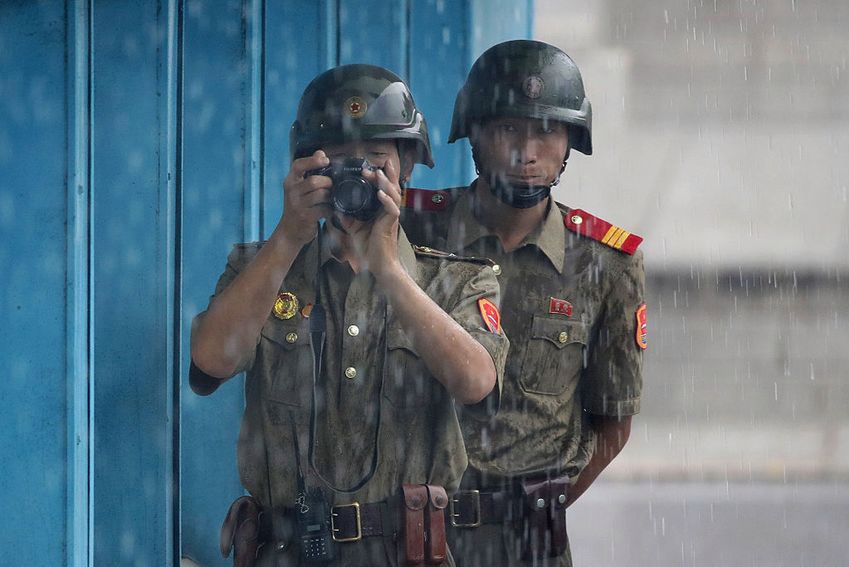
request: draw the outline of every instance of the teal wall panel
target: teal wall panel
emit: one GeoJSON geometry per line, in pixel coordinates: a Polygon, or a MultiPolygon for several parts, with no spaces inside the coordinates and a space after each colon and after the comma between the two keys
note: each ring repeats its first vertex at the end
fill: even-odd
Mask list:
{"type": "Polygon", "coordinates": [[[314,76],[336,64],[337,24],[337,0],[318,0],[314,2],[269,3],[265,11],[262,107],[262,205],[262,235],[266,236],[275,228],[283,209],[282,181],[289,169],[289,130],[295,118],[298,101],[303,90],[314,76]]]}
{"type": "Polygon", "coordinates": [[[288,135],[301,91],[316,74],[338,63],[362,62],[383,65],[407,78],[430,123],[437,170],[418,169],[415,186],[437,187],[466,182],[470,160],[464,147],[446,145],[454,96],[478,50],[507,35],[525,37],[529,32],[530,2],[497,4],[512,14],[507,25],[478,0],[319,1],[214,0],[48,0],[37,2],[0,2],[0,274],[0,308],[7,319],[0,342],[0,366],[8,377],[0,383],[0,399],[7,409],[0,418],[0,448],[8,465],[0,473],[3,506],[21,513],[0,516],[0,543],[28,565],[174,565],[182,552],[208,565],[226,565],[217,552],[218,530],[228,503],[242,492],[235,463],[235,446],[243,404],[243,379],[233,379],[211,397],[197,397],[187,386],[190,326],[193,316],[205,307],[232,243],[266,237],[283,211],[282,180],[289,167],[288,135]]]}
{"type": "Polygon", "coordinates": [[[407,77],[408,37],[407,29],[409,12],[409,0],[398,0],[394,3],[377,0],[339,0],[338,13],[339,36],[338,43],[338,64],[359,63],[366,63],[385,67],[403,77],[407,77]]]}
{"type": "Polygon", "coordinates": [[[65,40],[64,7],[61,2],[43,3],[0,3],[0,70],[0,264],[0,313],[4,314],[0,331],[0,404],[0,453],[4,463],[0,472],[0,543],[5,550],[15,550],[15,561],[25,565],[60,565],[64,562],[65,516],[68,474],[67,455],[65,286],[66,282],[66,141],[65,40]],[[27,510],[22,516],[15,511],[27,510]]]}
{"type": "Polygon", "coordinates": [[[470,11],[469,30],[468,34],[470,50],[469,55],[472,62],[489,47],[497,43],[512,39],[530,39],[533,35],[533,0],[470,0],[469,5],[470,11]]]}
{"type": "Polygon", "coordinates": [[[168,260],[174,243],[169,237],[174,220],[169,214],[170,186],[160,179],[160,170],[168,161],[160,143],[171,136],[162,106],[168,87],[164,72],[167,52],[167,5],[138,0],[122,2],[94,2],[92,12],[92,74],[93,86],[92,145],[93,172],[92,176],[93,386],[94,390],[93,487],[94,564],[101,565],[137,564],[164,565],[169,558],[169,543],[173,537],[171,492],[172,486],[172,357],[169,336],[173,332],[169,301],[174,283],[168,260]]]}
{"type": "Polygon", "coordinates": [[[190,318],[205,308],[232,245],[248,237],[251,212],[243,198],[251,190],[244,175],[249,157],[250,69],[247,63],[246,23],[241,3],[193,2],[184,14],[183,39],[183,78],[182,197],[181,234],[182,238],[181,399],[181,527],[183,552],[207,566],[222,563],[214,538],[230,502],[242,494],[235,461],[235,447],[243,405],[242,378],[231,380],[213,396],[199,398],[188,387],[190,318]]]}
{"type": "Polygon", "coordinates": [[[413,176],[411,186],[427,188],[447,187],[465,181],[465,175],[470,159],[468,150],[460,144],[447,145],[456,93],[463,84],[470,65],[468,58],[468,32],[470,20],[468,3],[439,0],[414,1],[411,6],[410,47],[410,86],[427,119],[436,167],[432,170],[418,165],[413,176]]]}

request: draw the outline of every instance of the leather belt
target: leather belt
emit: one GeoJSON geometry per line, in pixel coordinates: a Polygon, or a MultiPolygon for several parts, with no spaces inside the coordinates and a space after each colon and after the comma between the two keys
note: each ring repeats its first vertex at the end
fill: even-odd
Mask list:
{"type": "Polygon", "coordinates": [[[491,524],[504,523],[510,516],[510,510],[512,497],[511,493],[506,491],[490,492],[482,492],[478,490],[457,491],[450,499],[449,505],[450,523],[453,528],[473,528],[485,524],[491,524]]]}
{"type": "Polygon", "coordinates": [[[365,537],[391,535],[393,531],[390,522],[388,504],[384,502],[362,504],[356,502],[349,504],[332,506],[330,514],[330,520],[333,539],[338,542],[349,542],[358,541],[365,537]]]}
{"type": "MultiPolygon", "coordinates": [[[[337,505],[330,508],[330,523],[333,540],[337,542],[354,542],[366,537],[389,535],[394,533],[394,526],[388,502],[366,503],[355,502],[348,504],[337,505]]],[[[261,533],[266,537],[270,537],[271,531],[270,519],[268,514],[261,514],[261,533]]],[[[283,515],[293,518],[297,512],[295,508],[287,507],[283,509],[283,515]]]]}

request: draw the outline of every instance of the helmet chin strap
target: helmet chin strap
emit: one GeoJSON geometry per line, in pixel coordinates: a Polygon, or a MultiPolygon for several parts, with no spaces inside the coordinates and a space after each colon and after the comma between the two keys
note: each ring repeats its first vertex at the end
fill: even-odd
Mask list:
{"type": "Polygon", "coordinates": [[[569,151],[564,158],[561,168],[554,180],[546,185],[534,185],[510,183],[503,174],[489,171],[481,171],[478,162],[477,156],[473,147],[473,156],[476,174],[485,179],[493,195],[509,206],[519,209],[526,209],[534,206],[549,197],[552,187],[559,183],[561,175],[565,170],[569,151]]]}

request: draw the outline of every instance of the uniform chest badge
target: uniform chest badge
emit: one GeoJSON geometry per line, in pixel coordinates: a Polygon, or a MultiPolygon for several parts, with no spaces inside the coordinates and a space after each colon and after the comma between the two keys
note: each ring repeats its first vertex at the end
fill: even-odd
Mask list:
{"type": "Polygon", "coordinates": [[[551,296],[549,306],[549,314],[557,314],[564,315],[569,318],[572,314],[573,308],[572,304],[568,301],[564,299],[560,299],[552,297],[551,296]]]}
{"type": "Polygon", "coordinates": [[[644,350],[647,348],[647,317],[646,304],[642,303],[636,310],[636,342],[638,347],[644,350]]]}
{"type": "Polygon", "coordinates": [[[496,305],[488,299],[483,298],[478,300],[478,305],[485,324],[489,331],[496,334],[500,333],[500,313],[496,305]]]}
{"type": "Polygon", "coordinates": [[[275,317],[282,320],[286,320],[290,319],[298,312],[299,302],[296,296],[290,292],[280,292],[277,297],[272,310],[275,317]]]}

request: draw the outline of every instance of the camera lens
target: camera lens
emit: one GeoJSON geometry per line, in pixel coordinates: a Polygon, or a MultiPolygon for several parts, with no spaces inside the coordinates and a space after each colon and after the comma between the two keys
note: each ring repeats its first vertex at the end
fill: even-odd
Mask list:
{"type": "Polygon", "coordinates": [[[376,196],[377,189],[361,176],[352,174],[344,176],[335,183],[332,190],[333,205],[336,210],[360,220],[371,220],[376,214],[379,207],[379,201],[376,196]]]}
{"type": "Polygon", "coordinates": [[[332,206],[339,212],[362,221],[370,221],[376,216],[381,206],[377,196],[378,188],[362,177],[363,166],[372,170],[378,169],[368,164],[363,158],[348,158],[343,161],[331,164],[333,184],[331,191],[332,206]]]}

